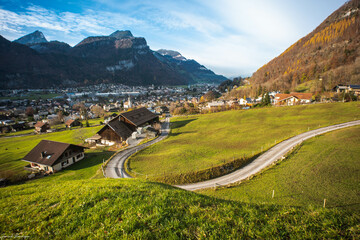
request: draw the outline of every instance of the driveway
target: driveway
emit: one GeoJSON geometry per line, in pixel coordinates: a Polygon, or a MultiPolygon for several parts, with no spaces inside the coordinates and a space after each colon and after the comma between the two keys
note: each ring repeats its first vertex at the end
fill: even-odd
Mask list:
{"type": "Polygon", "coordinates": [[[131,178],[124,170],[124,164],[127,158],[131,157],[130,156],[138,151],[143,149],[166,138],[168,135],[170,130],[169,125],[169,118],[166,118],[164,123],[162,125],[161,132],[160,136],[153,140],[143,144],[137,146],[131,145],[127,148],[124,150],[120,152],[110,160],[105,169],[105,176],[109,178],[131,178]]]}

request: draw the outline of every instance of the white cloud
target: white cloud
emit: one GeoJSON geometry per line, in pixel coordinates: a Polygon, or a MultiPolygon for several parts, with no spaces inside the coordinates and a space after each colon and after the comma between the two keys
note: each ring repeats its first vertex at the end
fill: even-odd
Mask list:
{"type": "MultiPolygon", "coordinates": [[[[228,76],[249,75],[263,65],[278,55],[294,42],[318,25],[318,12],[323,9],[328,0],[319,3],[310,1],[264,0],[194,0],[190,1],[184,0],[171,1],[155,0],[144,0],[140,1],[122,0],[121,4],[116,0],[93,0],[96,2],[92,9],[99,9],[100,5],[102,10],[91,10],[91,5],[83,13],[63,12],[58,12],[42,8],[41,6],[31,5],[22,11],[17,13],[6,10],[0,8],[0,33],[14,39],[29,32],[29,28],[43,30],[48,39],[64,41],[74,45],[88,35],[107,35],[118,29],[130,29],[135,35],[145,37],[153,49],[166,48],[180,51],[185,57],[194,59],[218,73],[228,76]],[[309,29],[310,21],[313,25],[309,29]]],[[[335,9],[326,9],[327,13],[320,12],[326,15],[335,9]]],[[[331,0],[341,2],[342,0],[331,0]]]]}
{"type": "MultiPolygon", "coordinates": [[[[17,13],[2,9],[0,9],[0,32],[3,33],[9,33],[7,32],[17,33],[19,37],[25,33],[26,28],[31,27],[31,28],[44,29],[50,31],[55,35],[54,30],[66,35],[72,34],[79,36],[84,34],[103,35],[111,33],[115,29],[121,29],[124,25],[128,26],[145,25],[145,23],[139,20],[121,14],[106,12],[88,10],[84,13],[81,14],[69,12],[64,12],[58,13],[33,5],[28,7],[25,12],[17,13]]],[[[76,38],[78,40],[69,44],[74,44],[82,39],[76,38]]],[[[64,41],[68,41],[65,38],[64,41]]]]}

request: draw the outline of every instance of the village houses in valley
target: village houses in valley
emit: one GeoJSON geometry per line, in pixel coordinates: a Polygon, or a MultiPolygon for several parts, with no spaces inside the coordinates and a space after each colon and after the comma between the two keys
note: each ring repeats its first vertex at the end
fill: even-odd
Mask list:
{"type": "Polygon", "coordinates": [[[43,140],[33,148],[22,160],[31,163],[24,168],[28,170],[43,171],[47,173],[52,173],[56,172],[73,164],[83,159],[84,157],[84,151],[85,147],[72,144],[65,143],[46,140],[43,140]]]}

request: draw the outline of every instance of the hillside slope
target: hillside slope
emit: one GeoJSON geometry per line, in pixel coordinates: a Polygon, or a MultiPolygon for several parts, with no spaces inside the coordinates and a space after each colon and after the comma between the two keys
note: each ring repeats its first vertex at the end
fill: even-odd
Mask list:
{"type": "Polygon", "coordinates": [[[40,180],[21,185],[8,187],[0,189],[0,207],[3,211],[0,215],[0,231],[3,236],[25,236],[38,239],[156,239],[234,239],[305,238],[359,238],[359,230],[357,226],[360,220],[357,214],[324,209],[285,207],[270,205],[253,205],[221,200],[178,189],[162,184],[133,180],[94,179],[92,180],[63,180],[55,181],[49,185],[40,180]]]}
{"type": "Polygon", "coordinates": [[[325,198],[327,208],[337,208],[352,211],[360,212],[359,196],[360,192],[360,163],[360,126],[339,130],[309,139],[296,148],[287,158],[259,174],[250,179],[232,187],[222,188],[214,190],[209,189],[200,192],[213,196],[224,199],[255,203],[261,203],[278,204],[290,206],[322,206],[325,198]],[[274,190],[274,198],[272,198],[272,190],[274,190]]]}
{"type": "Polygon", "coordinates": [[[345,4],[332,14],[312,32],[295,43],[280,55],[269,62],[256,71],[251,78],[250,81],[254,86],[265,85],[267,89],[276,90],[293,90],[300,84],[306,82],[313,81],[312,87],[311,91],[329,90],[338,84],[360,84],[360,0],[351,0],[345,4]]]}

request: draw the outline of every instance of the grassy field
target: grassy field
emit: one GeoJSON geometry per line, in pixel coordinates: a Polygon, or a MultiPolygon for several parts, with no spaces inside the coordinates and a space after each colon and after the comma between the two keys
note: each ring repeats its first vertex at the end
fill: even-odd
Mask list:
{"type": "MultiPolygon", "coordinates": [[[[307,105],[289,107],[267,108],[247,110],[231,111],[202,115],[183,117],[172,119],[172,127],[170,137],[140,152],[131,158],[130,167],[133,176],[171,183],[183,183],[202,180],[196,176],[196,171],[211,172],[215,168],[237,159],[243,159],[247,161],[263,151],[267,150],[278,142],[305,131],[338,123],[360,119],[360,102],[342,103],[307,105]]],[[[215,176],[210,174],[202,174],[207,179],[215,176]]]]}
{"type": "Polygon", "coordinates": [[[255,239],[290,239],[308,239],[358,238],[360,233],[359,226],[360,216],[355,213],[346,213],[336,210],[313,208],[286,207],[273,205],[254,205],[217,199],[178,189],[158,183],[151,183],[140,180],[112,179],[94,179],[90,180],[58,179],[54,177],[54,181],[50,182],[50,178],[35,180],[22,185],[12,186],[0,189],[0,230],[1,236],[29,237],[29,239],[255,239]]]}
{"type": "Polygon", "coordinates": [[[0,133],[0,137],[9,136],[14,136],[27,134],[34,133],[34,129],[28,129],[24,130],[15,132],[5,133],[0,133]]]}
{"type": "MultiPolygon", "coordinates": [[[[308,207],[308,202],[295,199],[289,202],[269,201],[259,198],[254,201],[242,198],[242,194],[237,194],[239,186],[205,193],[216,197],[190,192],[159,183],[150,182],[140,179],[106,179],[102,177],[100,166],[103,160],[108,158],[113,153],[100,149],[88,151],[85,159],[53,175],[21,184],[0,188],[0,238],[55,239],[337,239],[360,239],[360,216],[357,211],[345,211],[341,208],[323,208],[317,204],[308,207]],[[237,200],[219,199],[224,193],[237,200]],[[222,191],[234,190],[234,195],[222,191]]],[[[321,172],[328,171],[332,178],[339,176],[341,181],[323,184],[330,187],[330,190],[319,190],[339,193],[344,197],[348,190],[358,188],[359,176],[345,175],[345,173],[358,172],[359,164],[354,161],[348,162],[343,159],[359,156],[360,126],[349,129],[341,130],[309,140],[294,155],[250,181],[249,183],[266,176],[267,172],[281,168],[290,177],[281,179],[285,188],[288,181],[294,189],[296,177],[318,177],[321,172]],[[301,158],[310,161],[296,168],[300,163],[294,164],[292,158],[300,155],[303,151],[306,156],[301,158]],[[320,159],[331,154],[335,156],[328,164],[320,159]],[[322,152],[313,157],[314,152],[321,145],[322,152]],[[291,167],[285,170],[286,163],[291,167]],[[336,149],[331,147],[335,143],[336,149]],[[314,144],[320,144],[317,148],[314,144]]],[[[13,138],[13,145],[3,141],[8,139],[4,138],[0,139],[0,149],[2,154],[6,143],[14,156],[22,156],[16,146],[29,147],[25,145],[35,144],[40,141],[39,137],[43,136],[53,140],[78,143],[75,130],[44,135],[13,138]]],[[[276,198],[280,199],[281,190],[270,185],[264,188],[260,187],[257,192],[275,189],[276,198]]],[[[100,127],[85,128],[89,136],[100,127]]],[[[316,189],[320,182],[315,182],[308,189],[316,189]]],[[[352,104],[344,106],[356,108],[360,106],[352,104]]],[[[7,159],[4,155],[0,155],[1,162],[7,159]]],[[[329,197],[329,205],[335,200],[329,197]]],[[[329,179],[324,174],[322,179],[329,179]]],[[[354,199],[355,194],[348,197],[354,199]]],[[[176,125],[181,128],[186,126],[176,125]]]]}
{"type": "Polygon", "coordinates": [[[0,97],[0,99],[20,100],[26,99],[30,100],[47,99],[51,99],[56,97],[61,96],[61,94],[55,93],[50,93],[38,92],[34,92],[23,96],[11,97],[0,97]]]}
{"type": "Polygon", "coordinates": [[[360,191],[360,126],[339,130],[307,140],[285,160],[257,175],[252,179],[234,187],[211,190],[201,191],[201,193],[221,198],[241,201],[251,203],[263,203],[278,204],[290,206],[304,206],[311,205],[319,207],[323,205],[324,199],[327,199],[326,206],[330,208],[342,208],[353,211],[360,212],[360,203],[359,199],[360,191]],[[275,193],[274,198],[272,198],[272,193],[273,189],[275,193]]]}
{"type": "Polygon", "coordinates": [[[84,139],[93,135],[102,127],[100,126],[97,127],[81,128],[74,130],[70,130],[52,133],[38,135],[20,136],[22,137],[4,138],[5,137],[0,138],[0,178],[9,178],[12,180],[21,179],[28,173],[22,168],[29,163],[21,161],[24,156],[43,139],[69,143],[78,144],[83,143],[83,139],[84,139]]]}

